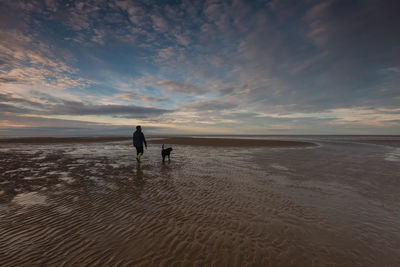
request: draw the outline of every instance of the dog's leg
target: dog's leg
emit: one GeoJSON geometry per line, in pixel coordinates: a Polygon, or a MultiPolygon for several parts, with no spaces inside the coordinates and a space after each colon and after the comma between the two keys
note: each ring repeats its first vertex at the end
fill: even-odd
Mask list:
{"type": "Polygon", "coordinates": [[[168,154],[168,159],[170,162],[170,154],[168,154]]]}

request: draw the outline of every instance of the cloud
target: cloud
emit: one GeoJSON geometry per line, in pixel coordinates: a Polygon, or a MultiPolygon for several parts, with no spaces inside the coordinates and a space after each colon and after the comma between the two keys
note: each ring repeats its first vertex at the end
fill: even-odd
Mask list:
{"type": "Polygon", "coordinates": [[[177,50],[173,47],[166,47],[168,48],[163,48],[159,50],[158,55],[158,57],[163,58],[161,59],[167,60],[175,56],[176,56],[176,52],[174,51],[177,50]]]}
{"type": "Polygon", "coordinates": [[[192,84],[188,81],[183,82],[168,80],[159,80],[154,83],[155,85],[166,88],[168,91],[176,93],[196,94],[200,94],[201,93],[205,91],[203,89],[192,84]]]}
{"type": "Polygon", "coordinates": [[[151,18],[153,25],[154,28],[159,31],[164,32],[168,30],[168,26],[167,22],[163,17],[158,14],[155,14],[151,16],[151,18]]]}
{"type": "Polygon", "coordinates": [[[204,112],[225,110],[230,110],[236,107],[237,105],[232,103],[219,101],[217,100],[199,100],[194,102],[182,105],[178,107],[179,110],[196,111],[204,112]]]}
{"type": "Polygon", "coordinates": [[[15,114],[0,114],[0,136],[80,136],[103,136],[111,135],[118,136],[130,136],[134,130],[134,125],[142,123],[145,134],[151,134],[170,133],[173,127],[161,126],[143,125],[142,120],[126,125],[114,125],[110,123],[101,123],[90,121],[74,120],[51,118],[46,118],[26,115],[22,116],[15,114]]]}
{"type": "Polygon", "coordinates": [[[60,59],[52,51],[51,47],[44,43],[35,39],[31,34],[27,34],[17,31],[12,31],[0,30],[0,51],[3,64],[0,65],[0,85],[11,85],[39,86],[62,89],[77,87],[85,87],[92,83],[88,80],[77,76],[78,70],[69,66],[64,62],[69,60],[65,57],[60,59]]]}
{"type": "Polygon", "coordinates": [[[69,101],[48,96],[38,93],[39,99],[30,100],[26,100],[20,97],[15,97],[10,94],[4,94],[0,93],[0,98],[1,112],[0,114],[5,112],[23,114],[23,113],[40,116],[52,115],[72,115],[81,116],[90,115],[105,116],[122,115],[138,118],[142,118],[158,116],[173,111],[152,107],[145,107],[133,105],[110,105],[92,104],[75,101],[69,101]]]}
{"type": "Polygon", "coordinates": [[[126,100],[130,100],[148,102],[155,102],[166,101],[170,98],[168,97],[158,97],[146,96],[142,96],[137,93],[133,92],[128,92],[130,93],[116,94],[115,93],[114,97],[126,100]]]}
{"type": "Polygon", "coordinates": [[[126,115],[130,115],[138,117],[138,118],[143,117],[155,115],[159,115],[171,111],[157,108],[142,107],[133,105],[99,105],[87,104],[80,102],[68,101],[64,101],[63,104],[56,104],[48,111],[45,113],[56,115],[120,115],[118,114],[126,115]]]}
{"type": "Polygon", "coordinates": [[[26,108],[17,107],[13,105],[6,104],[0,103],[0,107],[1,113],[18,113],[23,114],[29,111],[30,110],[24,109],[26,108]]]}
{"type": "Polygon", "coordinates": [[[400,6],[396,1],[352,1],[344,3],[330,0],[313,1],[303,0],[292,3],[277,0],[267,1],[132,1],[112,0],[63,2],[59,1],[16,1],[4,0],[0,12],[0,24],[8,26],[0,28],[0,83],[3,108],[10,113],[33,112],[41,116],[59,115],[77,116],[79,112],[85,115],[130,117],[134,114],[150,120],[157,116],[179,125],[194,123],[229,125],[236,129],[238,123],[251,123],[261,129],[260,121],[274,121],[276,129],[302,128],[293,120],[309,121],[311,129],[332,126],[348,129],[351,119],[343,110],[350,109],[360,116],[353,120],[360,127],[396,127],[397,121],[381,110],[385,108],[394,112],[399,106],[400,59],[398,26],[400,21],[397,11],[400,6]],[[34,95],[38,91],[47,93],[49,97],[34,95]],[[135,106],[124,104],[128,101],[134,101],[135,106]],[[174,105],[180,110],[168,110],[174,105]]]}
{"type": "Polygon", "coordinates": [[[336,115],[336,119],[331,122],[332,125],[362,126],[381,127],[389,127],[400,126],[400,108],[396,108],[392,109],[388,108],[382,108],[360,107],[353,108],[348,108],[334,109],[330,111],[336,115]]]}
{"type": "Polygon", "coordinates": [[[15,97],[10,93],[1,93],[0,91],[0,103],[2,104],[15,105],[19,105],[31,107],[42,108],[43,106],[43,104],[38,102],[32,101],[19,97],[15,97]]]}

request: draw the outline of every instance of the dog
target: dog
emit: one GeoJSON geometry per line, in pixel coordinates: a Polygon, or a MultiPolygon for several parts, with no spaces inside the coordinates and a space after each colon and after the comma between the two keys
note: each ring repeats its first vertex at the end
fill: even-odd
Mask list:
{"type": "Polygon", "coordinates": [[[161,156],[162,154],[163,162],[165,162],[165,157],[168,156],[168,160],[170,161],[170,154],[173,149],[171,148],[173,147],[171,147],[164,149],[164,143],[162,146],[161,156]]]}

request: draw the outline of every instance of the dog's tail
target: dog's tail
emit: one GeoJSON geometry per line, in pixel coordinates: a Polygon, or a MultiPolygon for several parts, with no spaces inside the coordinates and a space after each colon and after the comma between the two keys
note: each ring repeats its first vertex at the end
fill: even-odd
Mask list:
{"type": "Polygon", "coordinates": [[[164,149],[164,143],[162,146],[162,149],[164,149]]]}

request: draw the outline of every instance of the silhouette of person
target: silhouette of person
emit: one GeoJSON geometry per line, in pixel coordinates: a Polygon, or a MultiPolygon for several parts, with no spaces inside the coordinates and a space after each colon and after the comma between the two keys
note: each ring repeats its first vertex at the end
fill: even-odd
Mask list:
{"type": "Polygon", "coordinates": [[[144,152],[143,147],[143,142],[147,150],[147,143],[144,135],[141,129],[141,127],[139,124],[137,127],[136,125],[136,130],[133,134],[133,146],[136,148],[137,154],[136,160],[139,162],[141,161],[141,156],[142,156],[144,152]]]}

